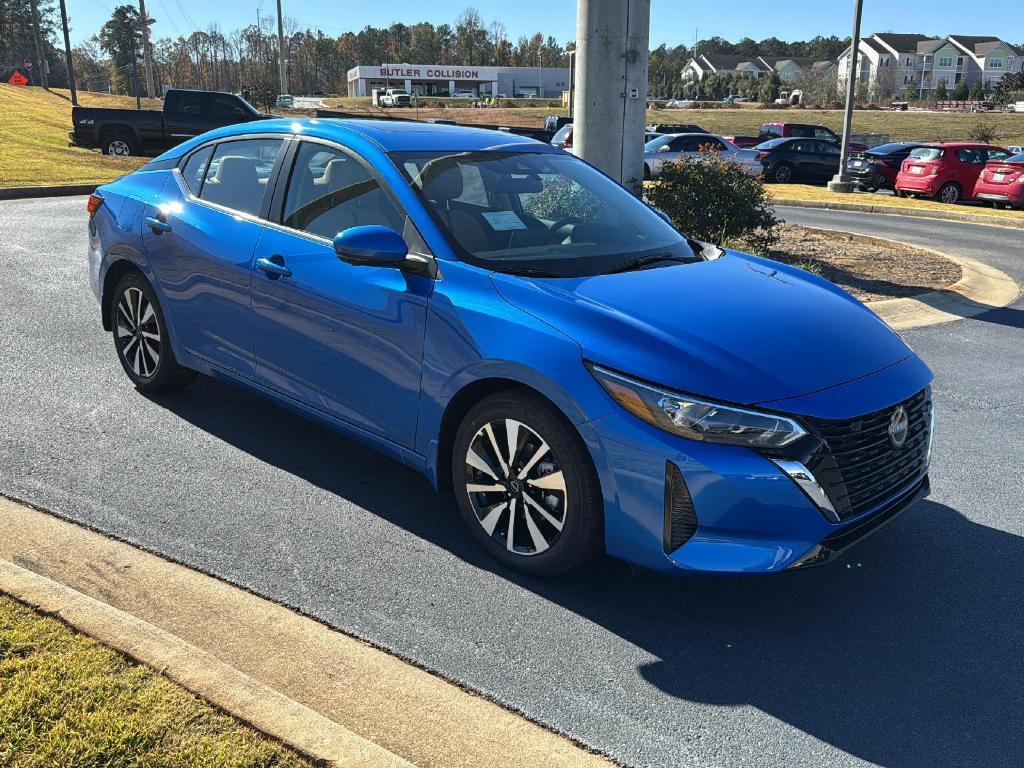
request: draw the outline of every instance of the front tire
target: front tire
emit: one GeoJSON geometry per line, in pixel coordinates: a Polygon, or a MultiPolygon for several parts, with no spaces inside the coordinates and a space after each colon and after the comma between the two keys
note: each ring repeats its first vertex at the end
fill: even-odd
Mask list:
{"type": "Polygon", "coordinates": [[[173,391],[191,383],[196,373],[177,364],[168,338],[166,322],[154,290],[138,272],[128,272],[117,284],[111,304],[110,324],[118,358],[128,376],[140,391],[150,393],[173,391]]]}
{"type": "Polygon", "coordinates": [[[560,412],[540,397],[525,391],[511,389],[489,396],[472,408],[461,423],[454,444],[452,461],[454,486],[459,510],[474,539],[494,557],[509,567],[533,575],[553,575],[576,568],[600,551],[603,527],[603,498],[592,462],[579,434],[560,412]]]}

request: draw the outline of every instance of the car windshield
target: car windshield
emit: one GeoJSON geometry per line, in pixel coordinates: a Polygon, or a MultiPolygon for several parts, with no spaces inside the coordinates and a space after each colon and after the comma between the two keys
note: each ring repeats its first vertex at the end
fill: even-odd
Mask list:
{"type": "Polygon", "coordinates": [[[555,277],[576,277],[603,273],[647,256],[690,261],[699,260],[685,238],[640,200],[583,161],[568,154],[509,151],[472,151],[464,152],[398,152],[391,156],[423,199],[459,255],[465,261],[495,271],[555,277]]]}
{"type": "Polygon", "coordinates": [[[923,147],[914,150],[911,152],[910,157],[917,160],[929,161],[939,159],[943,153],[943,149],[936,147],[923,147]]]}

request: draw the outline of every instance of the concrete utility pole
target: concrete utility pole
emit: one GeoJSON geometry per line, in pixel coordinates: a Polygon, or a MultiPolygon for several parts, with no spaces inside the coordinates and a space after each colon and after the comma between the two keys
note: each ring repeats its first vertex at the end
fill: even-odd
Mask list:
{"type": "Polygon", "coordinates": [[[285,94],[289,93],[287,76],[286,59],[284,44],[283,21],[281,0],[277,0],[277,16],[278,34],[280,93],[285,94]]]}
{"type": "Polygon", "coordinates": [[[575,78],[576,49],[567,52],[569,63],[569,96],[567,112],[567,117],[573,118],[574,114],[575,78]]]}
{"type": "Polygon", "coordinates": [[[154,84],[154,77],[152,55],[152,49],[150,41],[150,21],[147,15],[145,7],[145,0],[139,0],[139,7],[141,20],[143,31],[143,51],[147,92],[148,98],[153,98],[156,96],[154,84]]]}
{"type": "Polygon", "coordinates": [[[70,40],[65,0],[60,0],[60,8],[66,59],[66,67],[70,91],[72,106],[78,106],[76,83],[70,40]]]}
{"type": "Polygon", "coordinates": [[[643,146],[646,106],[650,13],[650,0],[578,0],[577,33],[577,78],[574,111],[573,152],[602,170],[638,195],[642,193],[643,146]]]}
{"type": "Polygon", "coordinates": [[[34,69],[38,71],[41,84],[43,88],[48,88],[47,69],[45,54],[45,50],[43,45],[40,31],[38,9],[36,0],[32,0],[31,6],[36,55],[36,60],[34,69]]]}
{"type": "Polygon", "coordinates": [[[855,189],[847,172],[846,161],[849,148],[854,104],[859,72],[858,59],[863,0],[855,0],[854,23],[851,38],[851,47],[850,64],[847,79],[847,95],[845,108],[843,132],[840,153],[840,167],[838,172],[828,184],[828,191],[839,193],[851,193],[855,189]]]}

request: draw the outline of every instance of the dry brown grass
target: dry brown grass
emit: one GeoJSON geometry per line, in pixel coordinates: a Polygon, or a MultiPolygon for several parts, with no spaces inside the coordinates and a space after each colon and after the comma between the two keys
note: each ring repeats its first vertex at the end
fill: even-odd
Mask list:
{"type": "MultiPolygon", "coordinates": [[[[2,84],[0,88],[0,180],[0,187],[94,183],[107,182],[135,169],[145,162],[145,158],[112,158],[94,151],[68,146],[68,133],[71,129],[71,105],[68,92],[60,90],[47,91],[39,87],[18,87],[2,84]]],[[[84,93],[79,94],[81,105],[135,108],[134,98],[84,93]]],[[[160,102],[143,99],[143,107],[160,109],[160,102]]]]}

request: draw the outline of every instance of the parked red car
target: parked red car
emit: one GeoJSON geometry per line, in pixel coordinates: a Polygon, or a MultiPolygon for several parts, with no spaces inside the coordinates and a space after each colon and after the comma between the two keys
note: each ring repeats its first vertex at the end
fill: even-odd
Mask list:
{"type": "Polygon", "coordinates": [[[989,160],[983,169],[975,186],[975,199],[1013,207],[1024,208],[1024,152],[1004,160],[989,160]]]}
{"type": "Polygon", "coordinates": [[[902,164],[895,186],[897,196],[929,196],[945,203],[953,203],[974,198],[976,184],[983,169],[988,161],[1001,161],[1010,158],[1012,154],[1002,147],[985,144],[961,142],[933,143],[914,150],[902,164]]]}

